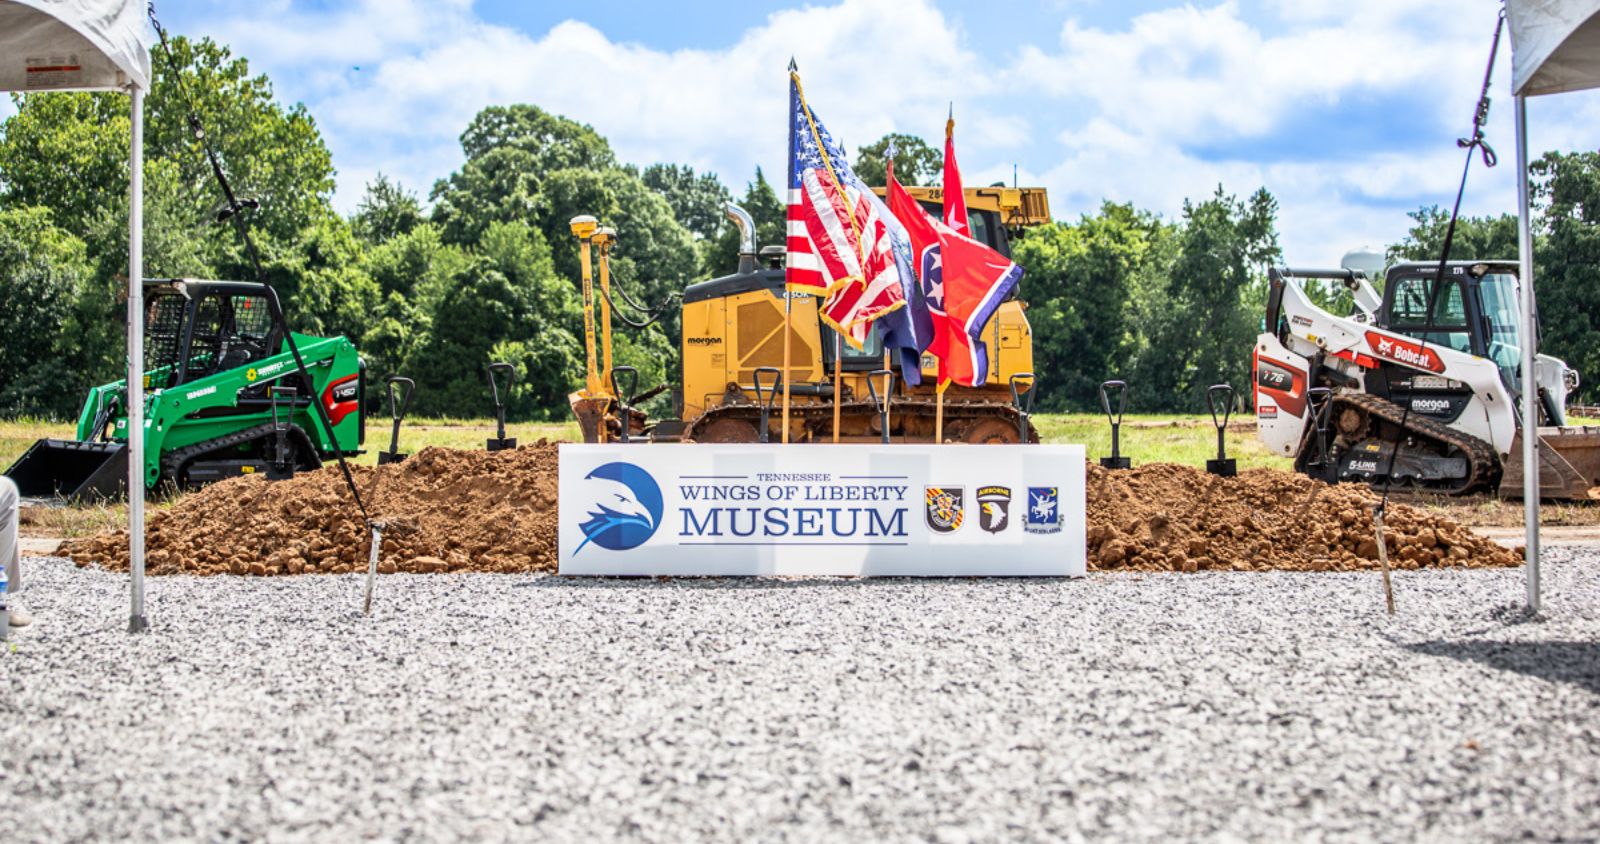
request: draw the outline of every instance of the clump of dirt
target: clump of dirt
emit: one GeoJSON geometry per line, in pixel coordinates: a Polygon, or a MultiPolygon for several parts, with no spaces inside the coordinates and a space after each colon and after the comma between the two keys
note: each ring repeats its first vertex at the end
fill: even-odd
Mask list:
{"type": "MultiPolygon", "coordinates": [[[[1340,571],[1378,566],[1372,523],[1373,493],[1359,484],[1329,485],[1289,472],[1255,469],[1227,479],[1172,464],[1152,464],[1120,472],[1088,467],[1087,551],[1090,569],[1155,571],[1272,570],[1340,571]]],[[[355,467],[356,483],[374,518],[387,523],[379,571],[433,572],[460,571],[516,572],[553,571],[556,567],[557,446],[544,442],[495,453],[429,448],[401,463],[375,468],[355,467]]],[[[147,529],[147,570],[152,573],[275,575],[364,571],[368,552],[368,533],[337,469],[330,467],[276,483],[253,475],[216,483],[150,516],[147,529]]],[[[1520,564],[1521,556],[1473,533],[1448,518],[1392,502],[1386,519],[1391,565],[1403,569],[1436,566],[1494,567],[1520,564]]],[[[127,532],[118,530],[66,543],[63,551],[79,564],[127,570],[127,532]]]]}
{"type": "MultiPolygon", "coordinates": [[[[1090,569],[1155,571],[1264,570],[1343,571],[1379,567],[1372,517],[1376,496],[1366,487],[1356,484],[1329,485],[1295,473],[1263,469],[1246,471],[1233,478],[1221,478],[1186,466],[1152,464],[1115,472],[1091,464],[1087,479],[1087,549],[1090,569]]],[[[1439,566],[1488,567],[1520,565],[1522,555],[1479,536],[1450,519],[1391,501],[1386,511],[1385,530],[1391,566],[1400,570],[1439,566]]]]}
{"type": "MultiPolygon", "coordinates": [[[[430,447],[399,463],[376,468],[352,467],[357,487],[373,518],[386,523],[379,571],[433,572],[456,571],[526,572],[556,569],[557,446],[542,441],[513,450],[490,453],[430,447]]],[[[237,574],[266,575],[365,571],[369,544],[367,530],[338,469],[332,466],[273,483],[260,476],[239,477],[211,485],[148,517],[145,562],[151,574],[237,574]]],[[[127,531],[119,530],[64,544],[64,552],[80,566],[94,564],[124,571],[128,568],[127,531]]]]}

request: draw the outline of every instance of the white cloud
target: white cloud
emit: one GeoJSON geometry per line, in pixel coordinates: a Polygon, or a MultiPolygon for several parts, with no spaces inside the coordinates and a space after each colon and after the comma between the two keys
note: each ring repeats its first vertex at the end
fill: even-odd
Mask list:
{"type": "Polygon", "coordinates": [[[665,51],[614,41],[585,22],[566,21],[537,36],[477,21],[463,4],[433,12],[433,27],[417,24],[417,4],[367,2],[361,9],[330,15],[289,16],[274,28],[231,27],[229,38],[240,53],[294,63],[308,57],[338,55],[348,32],[379,13],[375,5],[393,9],[393,19],[381,32],[351,40],[350,53],[364,62],[361,70],[315,80],[306,98],[342,166],[340,206],[350,208],[361,191],[352,176],[384,170],[423,190],[461,162],[455,139],[475,113],[487,105],[528,102],[591,124],[610,140],[621,159],[634,162],[677,161],[715,170],[731,185],[740,186],[760,164],[774,177],[784,161],[787,84],[785,68],[791,55],[799,62],[809,99],[837,135],[852,147],[898,129],[927,135],[941,127],[948,91],[966,90],[973,99],[970,115],[982,129],[971,134],[973,147],[1016,146],[1027,138],[1026,121],[1005,114],[988,121],[972,89],[978,65],[940,11],[924,1],[854,0],[838,5],[777,12],[726,49],[665,51]],[[388,38],[387,50],[370,46],[373,38],[388,38]],[[351,164],[358,150],[364,154],[361,164],[351,164]]]}
{"type": "MultiPolygon", "coordinates": [[[[1263,185],[1280,200],[1279,228],[1288,260],[1327,263],[1354,243],[1397,241],[1409,225],[1402,209],[1425,203],[1449,204],[1456,187],[1462,159],[1452,140],[1465,134],[1480,85],[1497,3],[1464,4],[1431,0],[1284,0],[1271,5],[1271,27],[1248,19],[1232,1],[1209,7],[1184,6],[1138,15],[1122,29],[1089,28],[1069,19],[1062,27],[1058,51],[1025,50],[1010,77],[1012,86],[1037,80],[1040,91],[1082,104],[1086,118],[1058,133],[1062,156],[1043,176],[1055,193],[1083,198],[1106,196],[1175,214],[1185,197],[1204,197],[1219,183],[1241,194],[1263,185]],[[1381,127],[1387,142],[1382,150],[1329,150],[1319,137],[1295,136],[1295,120],[1326,128],[1333,113],[1381,127]],[[1403,113],[1361,113],[1359,103],[1408,110],[1403,113]]],[[[1477,167],[1464,208],[1477,214],[1514,210],[1508,168],[1487,172],[1477,167]]],[[[1488,132],[1510,161],[1512,142],[1509,98],[1500,97],[1488,132]]],[[[1503,92],[1509,78],[1509,46],[1502,45],[1494,92],[1503,92]]]]}
{"type": "MultiPolygon", "coordinates": [[[[781,179],[787,60],[798,59],[810,101],[836,135],[853,147],[895,130],[939,140],[947,101],[955,100],[961,158],[972,184],[1011,179],[1012,169],[1051,188],[1056,215],[1070,218],[1110,197],[1176,216],[1185,197],[1207,197],[1219,182],[1241,195],[1264,185],[1279,198],[1285,254],[1296,262],[1327,262],[1355,242],[1389,242],[1405,234],[1405,208],[1452,199],[1461,160],[1452,140],[1466,132],[1498,3],[1487,0],[1278,0],[1244,10],[1234,2],[1179,6],[1135,16],[1119,27],[1084,25],[1081,4],[1064,4],[1047,25],[1059,34],[1053,45],[999,55],[979,54],[933,0],[852,0],[775,12],[722,48],[664,50],[615,40],[589,24],[572,19],[535,34],[483,22],[467,1],[368,0],[322,12],[279,0],[266,12],[258,5],[206,26],[277,79],[280,93],[305,101],[322,127],[341,169],[338,205],[349,211],[379,169],[422,192],[461,163],[457,136],[486,105],[529,102],[596,126],[626,162],[675,161],[715,171],[737,192],[759,164],[781,179]],[[1296,137],[1295,121],[1335,113],[1377,125],[1390,141],[1377,150],[1335,150],[1317,137],[1296,137]],[[1361,105],[1408,112],[1365,114],[1361,105]]],[[[1476,214],[1512,209],[1509,48],[1503,45],[1490,135],[1508,165],[1475,173],[1466,208],[1476,214]]],[[[1581,97],[1556,107],[1535,103],[1535,149],[1593,147],[1600,99],[1581,97]]]]}

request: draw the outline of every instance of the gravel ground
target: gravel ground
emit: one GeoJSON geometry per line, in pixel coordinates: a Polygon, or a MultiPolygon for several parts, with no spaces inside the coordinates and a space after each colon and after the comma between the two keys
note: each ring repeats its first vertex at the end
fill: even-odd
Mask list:
{"type": "Polygon", "coordinates": [[[359,616],[360,577],[152,579],[149,635],[125,634],[125,578],[34,559],[27,603],[39,619],[0,659],[9,710],[0,731],[8,840],[605,838],[750,840],[1195,838],[1329,840],[1596,839],[1600,824],[1600,551],[1552,548],[1545,618],[1523,619],[1521,571],[1440,571],[1398,574],[1399,617],[1383,616],[1377,574],[1098,575],[1085,581],[583,581],[496,575],[384,576],[373,618],[359,616]]]}

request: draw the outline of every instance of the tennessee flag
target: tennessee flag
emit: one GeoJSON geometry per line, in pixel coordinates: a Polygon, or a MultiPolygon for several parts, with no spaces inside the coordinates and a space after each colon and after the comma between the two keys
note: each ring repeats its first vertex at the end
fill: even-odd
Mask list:
{"type": "Polygon", "coordinates": [[[937,358],[940,390],[953,383],[971,387],[984,383],[988,373],[987,347],[980,337],[989,319],[1022,277],[1022,269],[987,246],[961,234],[927,213],[891,176],[888,186],[890,212],[904,225],[911,239],[913,261],[933,325],[932,341],[926,350],[937,358]]]}
{"type": "Polygon", "coordinates": [[[943,165],[943,219],[946,225],[954,231],[967,237],[971,235],[961,180],[953,144],[953,107],[946,126],[946,140],[943,165]]]}

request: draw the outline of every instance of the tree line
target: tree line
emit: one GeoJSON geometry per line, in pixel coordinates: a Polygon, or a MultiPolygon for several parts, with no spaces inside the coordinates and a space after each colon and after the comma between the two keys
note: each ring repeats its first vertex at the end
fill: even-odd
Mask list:
{"type": "MultiPolygon", "coordinates": [[[[624,299],[653,310],[693,281],[733,271],[738,245],[721,207],[736,195],[716,175],[671,162],[641,167],[621,160],[595,129],[528,104],[487,107],[462,131],[463,164],[422,195],[382,175],[371,182],[353,215],[340,215],[332,205],[336,171],[311,113],[276,100],[270,80],[210,39],[179,38],[153,57],[156,79],[147,100],[145,258],[147,276],[252,279],[256,276],[235,230],[216,221],[222,200],[187,115],[198,113],[237,193],[260,203],[249,215],[265,279],[279,291],[293,329],[315,335],[345,334],[357,343],[374,380],[405,373],[419,384],[413,412],[431,416],[478,417],[491,410],[484,372],[489,361],[511,362],[518,376],[508,411],[517,419],[561,418],[584,369],[578,257],[567,221],[591,213],[618,231],[612,264],[619,311],[644,320],[624,299]]],[[[1026,230],[1013,243],[1034,338],[1041,410],[1095,409],[1099,381],[1117,376],[1131,383],[1131,406],[1149,412],[1198,410],[1208,384],[1227,381],[1247,393],[1250,349],[1261,322],[1265,267],[1281,258],[1276,233],[1277,201],[1263,188],[1241,199],[1220,187],[1173,218],[1109,201],[1096,212],[1026,230]]],[[[87,387],[121,377],[126,262],[128,100],[109,93],[44,93],[15,96],[16,113],[0,125],[0,415],[74,418],[87,387]]],[[[1540,208],[1538,254],[1546,349],[1600,379],[1597,269],[1600,162],[1595,153],[1549,154],[1534,165],[1540,208]]],[[[616,331],[616,362],[638,367],[645,386],[677,379],[678,315],[669,305],[649,327],[616,331]]],[[[896,176],[910,184],[937,180],[941,155],[918,138],[896,134],[856,150],[856,167],[869,183],[881,183],[890,139],[897,148],[896,176]]],[[[736,197],[755,220],[760,245],[784,242],[784,204],[759,168],[736,197]]],[[[1515,255],[1515,219],[1503,217],[1463,220],[1454,253],[1473,257],[1515,255]]],[[[1433,208],[1418,210],[1408,236],[1390,249],[1394,257],[1435,257],[1445,219],[1433,208]]]]}

